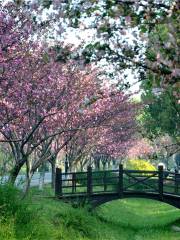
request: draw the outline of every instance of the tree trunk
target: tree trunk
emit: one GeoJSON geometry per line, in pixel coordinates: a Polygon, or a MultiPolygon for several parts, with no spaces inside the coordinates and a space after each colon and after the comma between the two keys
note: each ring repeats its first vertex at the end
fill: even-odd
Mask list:
{"type": "Polygon", "coordinates": [[[69,169],[69,165],[67,160],[65,160],[65,166],[64,167],[65,173],[67,173],[69,169]]]}
{"type": "Polygon", "coordinates": [[[102,162],[103,166],[103,170],[106,170],[106,162],[102,162]]]}
{"type": "Polygon", "coordinates": [[[32,177],[34,173],[35,172],[32,172],[30,168],[30,164],[28,160],[26,162],[26,180],[25,185],[23,191],[24,192],[23,197],[24,199],[27,195],[30,187],[30,184],[32,177]]]}
{"type": "Polygon", "coordinates": [[[109,159],[108,164],[108,169],[109,171],[111,167],[111,163],[109,159]]]}
{"type": "Polygon", "coordinates": [[[17,177],[20,171],[22,166],[23,166],[24,162],[23,163],[19,164],[21,163],[15,164],[15,165],[11,171],[10,170],[10,175],[8,181],[10,184],[14,185],[17,177]]]}
{"type": "Polygon", "coordinates": [[[83,163],[84,162],[80,161],[80,169],[82,173],[83,171],[83,163]]]}
{"type": "Polygon", "coordinates": [[[69,161],[68,171],[71,172],[72,172],[73,168],[72,163],[73,162],[69,161]]]}
{"type": "Polygon", "coordinates": [[[116,168],[116,161],[114,160],[112,160],[112,170],[115,170],[116,168]]]}
{"type": "Polygon", "coordinates": [[[39,190],[43,190],[44,184],[45,172],[44,168],[40,174],[39,185],[39,190]]]}
{"type": "Polygon", "coordinates": [[[31,172],[31,175],[30,173],[28,177],[26,177],[26,181],[23,192],[24,192],[23,195],[22,199],[23,197],[24,199],[27,195],[29,191],[31,180],[33,175],[31,172]]]}
{"type": "Polygon", "coordinates": [[[52,174],[51,179],[51,186],[53,190],[55,187],[55,168],[56,162],[54,161],[49,162],[51,163],[51,170],[52,174]]]}
{"type": "Polygon", "coordinates": [[[97,159],[95,161],[94,159],[95,168],[96,170],[100,170],[100,161],[101,160],[97,159]]]}
{"type": "Polygon", "coordinates": [[[44,186],[45,174],[46,168],[45,167],[46,165],[45,164],[47,163],[43,162],[41,168],[40,176],[39,181],[39,189],[42,190],[44,186]]]}

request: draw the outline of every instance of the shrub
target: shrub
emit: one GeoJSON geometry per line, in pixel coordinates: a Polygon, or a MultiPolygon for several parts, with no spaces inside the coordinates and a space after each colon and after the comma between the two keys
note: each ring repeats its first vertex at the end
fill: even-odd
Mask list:
{"type": "MultiPolygon", "coordinates": [[[[124,183],[126,187],[128,186],[132,186],[128,189],[135,190],[142,190],[144,191],[149,190],[154,191],[154,190],[157,186],[157,181],[152,177],[151,179],[151,174],[152,173],[135,173],[131,175],[134,177],[126,176],[125,175],[124,183]],[[148,176],[150,177],[150,178],[149,178],[145,180],[145,185],[143,182],[135,183],[139,180],[137,179],[142,180],[143,178],[147,178],[148,176]]],[[[132,159],[127,162],[127,169],[132,170],[139,170],[152,171],[156,171],[156,169],[151,163],[146,160],[138,159],[132,159]]]]}
{"type": "Polygon", "coordinates": [[[15,215],[19,208],[21,208],[20,199],[20,194],[19,190],[14,187],[11,185],[6,184],[4,185],[0,185],[0,215],[3,216],[10,216],[15,215]]]}
{"type": "Polygon", "coordinates": [[[29,210],[31,209],[27,206],[29,205],[28,200],[21,200],[21,194],[20,190],[19,190],[13,186],[8,184],[4,184],[6,185],[0,185],[0,212],[1,220],[4,219],[13,218],[15,222],[19,224],[23,223],[24,224],[28,224],[34,216],[36,214],[35,211],[29,210]]]}
{"type": "Polygon", "coordinates": [[[43,239],[38,236],[42,235],[45,230],[42,231],[42,227],[38,225],[40,225],[40,219],[39,221],[40,216],[36,213],[38,209],[29,205],[31,204],[29,197],[24,200],[21,199],[21,191],[11,185],[6,184],[4,185],[0,185],[0,240],[3,239],[11,240],[20,239],[43,239]]]}
{"type": "Polygon", "coordinates": [[[128,160],[127,165],[127,169],[138,170],[144,170],[151,171],[155,171],[156,169],[149,161],[140,159],[130,159],[132,160],[128,160]]]}

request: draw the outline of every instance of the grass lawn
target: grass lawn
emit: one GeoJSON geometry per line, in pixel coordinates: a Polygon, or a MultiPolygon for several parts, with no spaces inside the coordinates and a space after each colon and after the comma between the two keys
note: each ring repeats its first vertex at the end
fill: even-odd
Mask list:
{"type": "Polygon", "coordinates": [[[137,229],[153,227],[159,227],[167,225],[180,218],[180,210],[177,209],[167,204],[152,200],[148,199],[144,199],[138,198],[140,199],[126,199],[109,202],[100,206],[97,212],[99,217],[103,220],[126,227],[130,227],[134,229],[137,229]]]}
{"type": "MultiPolygon", "coordinates": [[[[88,212],[87,208],[74,208],[69,204],[49,198],[42,198],[43,193],[39,194],[39,192],[33,190],[31,201],[26,207],[26,211],[20,212],[20,215],[7,216],[6,219],[0,218],[0,240],[84,240],[180,240],[180,232],[176,232],[172,230],[172,225],[174,224],[180,227],[180,210],[165,204],[155,201],[144,199],[126,199],[113,201],[100,206],[92,212],[88,212]]],[[[51,195],[50,190],[48,195],[51,195]]]]}

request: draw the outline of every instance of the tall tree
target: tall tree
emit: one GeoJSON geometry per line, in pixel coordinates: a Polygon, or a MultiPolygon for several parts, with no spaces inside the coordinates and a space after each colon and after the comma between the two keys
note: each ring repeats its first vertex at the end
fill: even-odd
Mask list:
{"type": "Polygon", "coordinates": [[[142,98],[144,102],[145,106],[142,120],[144,126],[147,131],[149,137],[154,138],[161,135],[168,134],[174,138],[178,144],[179,140],[180,114],[179,96],[180,98],[180,85],[179,78],[180,74],[179,59],[179,42],[180,38],[178,26],[179,26],[179,13],[178,2],[173,7],[164,21],[157,24],[149,35],[148,43],[146,52],[147,62],[158,69],[161,68],[161,71],[152,72],[147,70],[146,76],[141,86],[143,91],[142,98]]]}

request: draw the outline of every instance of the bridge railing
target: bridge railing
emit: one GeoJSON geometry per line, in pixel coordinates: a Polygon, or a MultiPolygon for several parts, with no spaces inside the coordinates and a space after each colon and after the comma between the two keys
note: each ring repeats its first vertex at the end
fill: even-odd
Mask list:
{"type": "Polygon", "coordinates": [[[94,194],[109,193],[115,193],[119,194],[119,197],[123,197],[124,193],[132,192],[145,193],[151,193],[158,194],[160,199],[162,199],[164,193],[168,193],[178,195],[180,195],[180,174],[176,172],[163,171],[162,166],[159,166],[158,171],[131,170],[123,169],[123,165],[119,165],[119,169],[113,170],[97,171],[93,171],[91,167],[88,167],[86,172],[75,172],[63,173],[61,169],[57,168],[56,171],[56,177],[55,192],[56,196],[63,197],[74,195],[81,195],[90,196],[94,194]]]}
{"type": "Polygon", "coordinates": [[[180,173],[179,175],[178,171],[172,172],[165,171],[164,173],[163,184],[164,189],[164,193],[168,193],[180,195],[180,173]]]}

